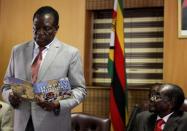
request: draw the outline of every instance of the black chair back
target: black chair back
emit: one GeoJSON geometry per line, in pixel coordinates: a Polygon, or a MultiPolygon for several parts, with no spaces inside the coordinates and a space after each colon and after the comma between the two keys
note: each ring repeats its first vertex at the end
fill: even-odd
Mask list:
{"type": "Polygon", "coordinates": [[[73,113],[71,114],[72,126],[72,131],[110,131],[110,126],[111,122],[109,118],[103,118],[87,114],[83,113],[73,113]]]}
{"type": "Polygon", "coordinates": [[[142,109],[137,105],[135,105],[129,119],[127,126],[127,131],[133,131],[134,126],[135,128],[136,115],[142,111],[142,109]]]}

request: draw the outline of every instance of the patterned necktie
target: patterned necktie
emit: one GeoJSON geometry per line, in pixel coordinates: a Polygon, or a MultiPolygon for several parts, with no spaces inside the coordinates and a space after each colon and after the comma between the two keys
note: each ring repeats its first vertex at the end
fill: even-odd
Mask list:
{"type": "Polygon", "coordinates": [[[166,122],[162,119],[160,119],[156,121],[156,125],[154,131],[162,131],[162,130],[161,126],[166,122]]]}
{"type": "Polygon", "coordinates": [[[47,47],[39,47],[39,52],[35,59],[34,59],[33,63],[31,67],[32,71],[32,83],[35,83],[37,80],[39,70],[42,59],[42,51],[47,47]]]}

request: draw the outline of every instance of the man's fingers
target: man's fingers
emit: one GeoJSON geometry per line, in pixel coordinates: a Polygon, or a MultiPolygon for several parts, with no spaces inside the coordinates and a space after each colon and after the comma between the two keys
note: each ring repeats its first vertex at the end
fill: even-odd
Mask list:
{"type": "Polygon", "coordinates": [[[40,103],[39,104],[43,109],[47,111],[51,111],[53,108],[54,107],[50,104],[53,104],[46,101],[40,103]]]}
{"type": "Polygon", "coordinates": [[[49,102],[45,100],[41,97],[39,96],[41,95],[35,95],[35,99],[37,104],[43,109],[46,111],[52,111],[55,107],[55,103],[51,102],[49,102]]]}
{"type": "Polygon", "coordinates": [[[9,100],[11,105],[15,108],[19,108],[18,107],[22,100],[21,99],[21,98],[13,94],[15,93],[11,92],[9,96],[9,100]]]}

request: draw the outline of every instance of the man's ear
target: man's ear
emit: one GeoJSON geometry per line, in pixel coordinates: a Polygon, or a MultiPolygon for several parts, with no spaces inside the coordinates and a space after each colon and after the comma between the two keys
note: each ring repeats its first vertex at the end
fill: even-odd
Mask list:
{"type": "Polygon", "coordinates": [[[58,32],[59,27],[57,24],[55,27],[54,33],[56,36],[57,30],[58,32]]]}
{"type": "Polygon", "coordinates": [[[173,98],[170,102],[169,100],[169,107],[172,111],[175,105],[175,100],[173,98]]]}
{"type": "Polygon", "coordinates": [[[57,32],[59,28],[59,25],[57,25],[55,26],[56,32],[57,32]]]}

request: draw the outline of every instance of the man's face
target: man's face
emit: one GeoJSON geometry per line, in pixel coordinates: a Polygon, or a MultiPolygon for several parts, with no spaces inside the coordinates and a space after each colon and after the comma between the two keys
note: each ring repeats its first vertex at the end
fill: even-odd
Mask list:
{"type": "Polygon", "coordinates": [[[159,95],[159,90],[160,86],[158,85],[154,85],[151,90],[149,96],[150,103],[149,104],[149,111],[151,112],[155,112],[156,108],[156,104],[155,100],[156,102],[155,98],[159,95]]]}
{"type": "Polygon", "coordinates": [[[157,87],[155,89],[154,87],[151,91],[150,96],[150,100],[149,111],[152,112],[153,112],[161,116],[162,117],[172,112],[172,106],[174,106],[170,103],[172,103],[166,95],[166,94],[169,89],[166,87],[161,88],[157,87]]]}
{"type": "Polygon", "coordinates": [[[41,16],[37,15],[36,16],[33,21],[33,35],[34,39],[38,45],[42,47],[43,46],[45,46],[49,44],[54,38],[58,29],[58,25],[54,25],[54,17],[50,14],[46,14],[41,16]]]}

